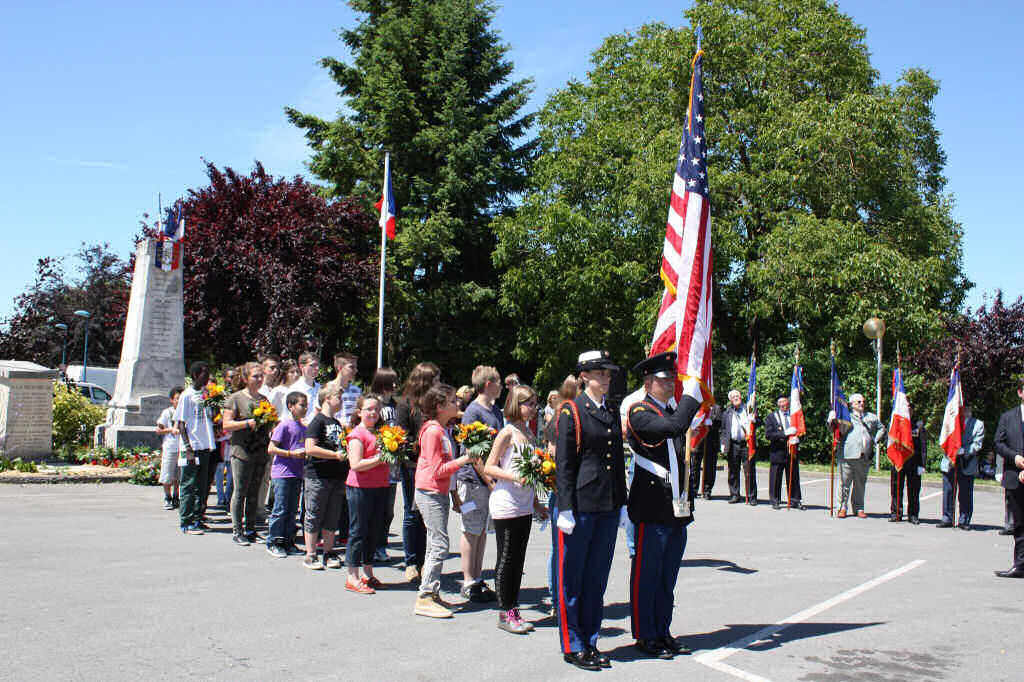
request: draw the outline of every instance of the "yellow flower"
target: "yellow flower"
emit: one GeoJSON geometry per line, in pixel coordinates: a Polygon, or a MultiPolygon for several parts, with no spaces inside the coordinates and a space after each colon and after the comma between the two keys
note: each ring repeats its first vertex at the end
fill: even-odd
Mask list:
{"type": "Polygon", "coordinates": [[[555,468],[554,462],[548,461],[544,461],[541,466],[542,472],[546,475],[550,474],[555,468]]]}

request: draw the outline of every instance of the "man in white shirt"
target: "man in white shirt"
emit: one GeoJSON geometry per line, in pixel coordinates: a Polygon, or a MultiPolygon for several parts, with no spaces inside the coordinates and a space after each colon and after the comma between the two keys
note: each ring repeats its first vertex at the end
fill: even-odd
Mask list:
{"type": "Polygon", "coordinates": [[[316,356],[310,353],[303,353],[298,359],[301,373],[300,377],[288,388],[287,392],[300,392],[307,396],[307,412],[302,424],[307,425],[317,412],[319,404],[318,397],[321,385],[315,380],[319,369],[319,362],[316,356]]]}
{"type": "Polygon", "coordinates": [[[180,504],[179,513],[182,532],[191,535],[203,535],[201,522],[202,496],[208,489],[207,470],[210,459],[217,452],[210,408],[203,405],[202,397],[203,391],[209,380],[210,372],[207,362],[197,361],[190,368],[191,384],[180,396],[174,416],[181,438],[181,459],[180,504]]]}

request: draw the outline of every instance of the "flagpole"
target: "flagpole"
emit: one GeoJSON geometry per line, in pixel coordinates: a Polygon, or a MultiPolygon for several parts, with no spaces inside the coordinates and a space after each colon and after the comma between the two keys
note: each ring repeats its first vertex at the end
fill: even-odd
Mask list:
{"type": "MultiPolygon", "coordinates": [[[[796,447],[793,443],[788,443],[789,457],[789,477],[787,491],[787,510],[791,509],[791,500],[793,480],[793,469],[796,451],[796,447]]],[[[799,367],[799,347],[797,344],[795,352],[795,358],[794,375],[799,367]]],[[[792,410],[792,404],[789,408],[792,410]]],[[[792,419],[792,411],[790,414],[792,419]]]]}
{"type": "MultiPolygon", "coordinates": [[[[830,517],[834,517],[834,498],[835,476],[835,465],[836,439],[834,435],[832,440],[830,472],[830,480],[829,497],[828,501],[830,517]]],[[[835,400],[836,388],[834,385],[834,377],[835,373],[833,370],[830,377],[830,393],[831,409],[835,410],[835,400]]],[[[830,339],[830,353],[834,370],[835,345],[834,339],[830,339]]]]}
{"type": "Polygon", "coordinates": [[[157,219],[158,233],[163,233],[162,224],[162,199],[161,194],[162,193],[158,192],[158,210],[157,219]]]}
{"type": "MultiPolygon", "coordinates": [[[[377,368],[383,367],[383,349],[384,315],[385,279],[386,265],[386,255],[387,233],[385,225],[381,225],[381,248],[380,271],[379,294],[379,313],[378,328],[377,351],[377,368]]],[[[389,178],[390,153],[386,151],[385,160],[385,179],[389,178]]]]}

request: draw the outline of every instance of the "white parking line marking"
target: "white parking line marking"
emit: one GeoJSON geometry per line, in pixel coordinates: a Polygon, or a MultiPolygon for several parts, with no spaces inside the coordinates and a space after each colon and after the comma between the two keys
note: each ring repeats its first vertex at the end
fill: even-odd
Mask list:
{"type": "Polygon", "coordinates": [[[701,662],[706,666],[720,671],[738,678],[752,682],[772,682],[767,678],[761,677],[735,667],[720,661],[710,661],[708,662],[701,662]]]}
{"type": "Polygon", "coordinates": [[[921,497],[919,501],[924,501],[942,495],[942,491],[940,489],[940,491],[933,493],[923,497],[921,497]]]}
{"type": "MultiPolygon", "coordinates": [[[[829,479],[815,479],[808,481],[802,481],[800,485],[808,485],[825,481],[829,479]]],[[[759,492],[768,490],[768,486],[759,488],[758,489],[759,492]]]]}
{"type": "Polygon", "coordinates": [[[800,623],[886,582],[903,575],[924,564],[926,560],[916,560],[911,562],[800,612],[775,624],[766,627],[723,647],[698,655],[694,660],[702,664],[747,680],[765,680],[730,666],[713,665],[759,641],[770,639],[791,625],[800,623]]]}

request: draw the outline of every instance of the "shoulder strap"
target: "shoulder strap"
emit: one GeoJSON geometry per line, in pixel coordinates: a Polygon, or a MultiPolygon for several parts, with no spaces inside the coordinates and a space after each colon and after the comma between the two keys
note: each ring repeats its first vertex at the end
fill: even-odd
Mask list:
{"type": "Polygon", "coordinates": [[[627,427],[629,431],[637,441],[647,448],[652,448],[660,446],[665,440],[652,444],[647,443],[641,439],[632,427],[631,418],[632,414],[636,411],[645,409],[649,409],[662,417],[666,415],[655,405],[643,401],[639,401],[630,407],[627,416],[627,427]]]}
{"type": "MultiPolygon", "coordinates": [[[[566,400],[559,406],[557,412],[560,413],[563,407],[568,406],[574,421],[576,446],[577,454],[581,449],[581,424],[578,409],[573,401],[566,400]]],[[[556,440],[558,435],[558,422],[560,421],[556,416],[555,423],[556,440]]]]}

